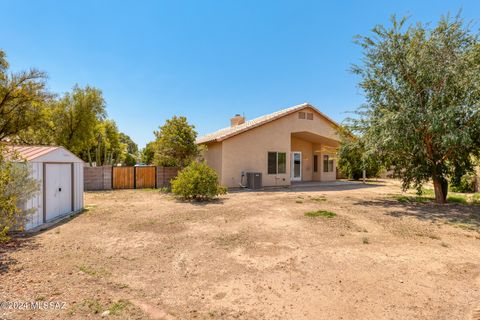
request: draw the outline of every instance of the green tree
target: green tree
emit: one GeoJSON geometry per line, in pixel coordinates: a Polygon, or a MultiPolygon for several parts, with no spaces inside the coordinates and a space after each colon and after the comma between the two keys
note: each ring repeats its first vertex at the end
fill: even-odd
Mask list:
{"type": "Polygon", "coordinates": [[[0,140],[14,137],[20,132],[32,126],[37,121],[40,116],[42,106],[50,95],[46,92],[46,74],[40,71],[33,69],[16,73],[9,73],[9,65],[4,51],[0,50],[0,140]]]}
{"type": "Polygon", "coordinates": [[[65,147],[74,153],[80,156],[90,150],[96,142],[95,136],[96,128],[100,122],[104,120],[106,115],[105,104],[101,91],[95,88],[87,86],[83,89],[75,85],[71,93],[67,93],[59,100],[54,103],[51,118],[51,128],[53,132],[55,143],[65,147]]]}
{"type": "Polygon", "coordinates": [[[126,145],[126,153],[124,157],[123,164],[127,165],[128,166],[132,166],[136,164],[139,157],[139,153],[138,146],[129,136],[124,133],[120,132],[120,136],[119,137],[121,142],[125,145],[126,145]]]}
{"type": "Polygon", "coordinates": [[[366,177],[376,177],[382,168],[381,161],[375,157],[375,155],[368,152],[365,147],[365,143],[362,138],[354,137],[349,134],[342,134],[340,147],[338,151],[338,164],[340,171],[347,175],[350,179],[359,180],[363,175],[363,170],[366,170],[366,177]]]}
{"type": "Polygon", "coordinates": [[[94,130],[95,141],[88,152],[87,157],[91,166],[94,160],[97,166],[108,165],[115,165],[122,162],[125,158],[127,154],[127,145],[121,141],[121,135],[116,124],[113,120],[108,119],[99,122],[94,130]]]}
{"type": "Polygon", "coordinates": [[[17,155],[11,152],[7,152],[6,146],[0,144],[0,243],[9,240],[8,234],[13,228],[22,229],[30,216],[33,212],[33,209],[25,209],[25,203],[39,191],[39,183],[31,177],[31,173],[27,164],[17,155]]]}
{"type": "Polygon", "coordinates": [[[186,166],[199,156],[199,150],[195,142],[197,135],[193,125],[190,125],[187,121],[186,117],[179,117],[175,116],[171,119],[167,120],[165,124],[161,126],[159,131],[155,131],[154,133],[156,137],[155,144],[155,150],[154,163],[161,166],[182,167],[182,168],[186,166]]]}
{"type": "Polygon", "coordinates": [[[123,161],[123,165],[128,166],[133,166],[137,164],[137,158],[132,155],[133,154],[127,153],[126,153],[124,158],[123,161]]]}
{"type": "Polygon", "coordinates": [[[154,159],[155,153],[155,149],[156,149],[154,140],[151,142],[147,143],[145,147],[142,149],[140,157],[140,162],[146,164],[152,164],[154,159]]]}
{"type": "Polygon", "coordinates": [[[390,27],[376,26],[373,30],[374,37],[358,37],[358,42],[363,49],[362,65],[353,66],[353,72],[361,76],[360,87],[364,90],[366,97],[366,104],[356,112],[361,116],[353,123],[353,128],[363,136],[368,150],[381,158],[387,166],[392,165],[396,174],[402,178],[404,190],[412,185],[420,192],[422,184],[431,179],[434,185],[436,202],[443,203],[447,200],[448,179],[454,176],[461,176],[472,169],[472,155],[478,155],[480,146],[480,48],[477,35],[472,33],[459,16],[452,19],[448,16],[441,18],[437,25],[431,28],[421,23],[407,26],[405,18],[399,20],[392,16],[390,27]]]}
{"type": "Polygon", "coordinates": [[[138,146],[131,138],[131,137],[124,133],[120,132],[120,137],[119,137],[121,142],[127,145],[127,152],[135,156],[138,155],[138,146]]]}

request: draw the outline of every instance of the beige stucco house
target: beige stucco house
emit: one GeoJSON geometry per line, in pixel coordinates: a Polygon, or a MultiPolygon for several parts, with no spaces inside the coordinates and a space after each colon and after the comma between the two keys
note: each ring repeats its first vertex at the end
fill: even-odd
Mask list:
{"type": "Polygon", "coordinates": [[[252,172],[262,172],[262,186],[288,186],[294,181],[334,181],[336,177],[336,150],[339,145],[338,124],[310,104],[305,103],[247,121],[244,117],[237,115],[231,119],[231,126],[199,138],[196,143],[206,145],[205,159],[208,165],[212,167],[217,171],[221,184],[231,188],[246,184],[243,173],[252,172]]]}

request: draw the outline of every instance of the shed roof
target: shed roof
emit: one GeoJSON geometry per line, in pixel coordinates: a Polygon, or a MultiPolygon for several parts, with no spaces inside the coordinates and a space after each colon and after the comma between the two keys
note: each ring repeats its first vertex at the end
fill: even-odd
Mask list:
{"type": "Polygon", "coordinates": [[[60,146],[43,146],[21,145],[6,145],[6,159],[11,158],[10,159],[16,155],[20,156],[23,160],[30,161],[36,160],[42,157],[55,151],[64,151],[76,158],[80,161],[83,161],[66,149],[60,146]]]}
{"type": "Polygon", "coordinates": [[[254,128],[270,122],[290,114],[297,111],[308,107],[314,110],[334,126],[338,128],[339,124],[320,111],[315,107],[308,103],[305,103],[297,105],[288,108],[247,121],[245,123],[235,126],[224,128],[212,133],[208,134],[197,139],[196,143],[199,144],[225,140],[236,135],[254,128]]]}

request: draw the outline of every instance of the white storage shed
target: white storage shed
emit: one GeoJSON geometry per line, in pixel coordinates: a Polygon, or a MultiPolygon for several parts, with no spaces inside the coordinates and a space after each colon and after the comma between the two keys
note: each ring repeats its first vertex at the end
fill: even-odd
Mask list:
{"type": "Polygon", "coordinates": [[[13,151],[26,160],[32,171],[32,176],[40,183],[40,191],[24,205],[26,209],[34,208],[35,212],[31,217],[25,227],[26,231],[41,225],[83,210],[84,205],[83,198],[83,174],[84,162],[72,153],[63,147],[51,146],[8,146],[9,153],[13,151]]]}

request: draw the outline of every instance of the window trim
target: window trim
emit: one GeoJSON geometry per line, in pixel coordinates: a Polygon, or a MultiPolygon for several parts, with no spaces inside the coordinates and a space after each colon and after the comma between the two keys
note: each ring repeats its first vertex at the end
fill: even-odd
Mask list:
{"type": "Polygon", "coordinates": [[[267,175],[271,175],[286,174],[286,173],[287,165],[286,167],[287,161],[287,154],[286,152],[276,151],[268,151],[267,154],[267,175]],[[270,154],[275,154],[275,172],[271,173],[269,170],[270,168],[270,163],[269,158],[270,154]],[[279,154],[283,154],[284,155],[283,172],[280,172],[279,167],[280,169],[279,154]]]}
{"type": "Polygon", "coordinates": [[[332,159],[330,159],[330,155],[323,155],[323,172],[325,173],[329,173],[334,172],[334,160],[332,159]]]}

